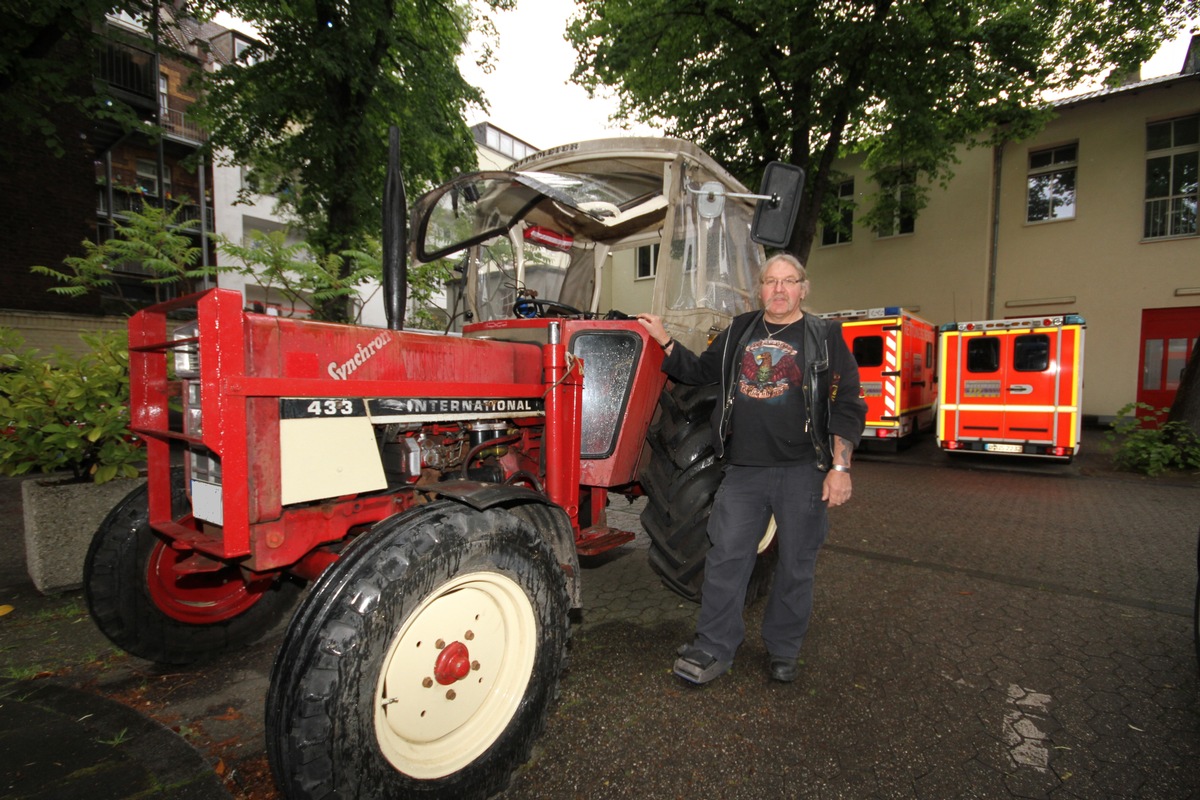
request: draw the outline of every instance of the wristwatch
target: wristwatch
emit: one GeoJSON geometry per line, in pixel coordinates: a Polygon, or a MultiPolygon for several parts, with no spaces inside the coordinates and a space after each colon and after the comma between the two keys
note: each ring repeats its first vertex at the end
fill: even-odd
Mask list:
{"type": "Polygon", "coordinates": [[[832,465],[832,470],[839,472],[846,473],[851,473],[851,467],[838,464],[832,465]]]}

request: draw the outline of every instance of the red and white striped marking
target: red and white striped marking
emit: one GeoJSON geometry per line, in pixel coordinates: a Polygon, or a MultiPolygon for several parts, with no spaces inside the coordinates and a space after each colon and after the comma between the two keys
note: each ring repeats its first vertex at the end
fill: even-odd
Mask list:
{"type": "MultiPolygon", "coordinates": [[[[897,413],[897,401],[896,392],[899,381],[896,375],[882,380],[883,388],[884,412],[885,417],[895,417],[897,413]]],[[[898,347],[897,336],[895,332],[890,332],[885,338],[884,369],[886,373],[894,373],[898,371],[898,347]]]]}

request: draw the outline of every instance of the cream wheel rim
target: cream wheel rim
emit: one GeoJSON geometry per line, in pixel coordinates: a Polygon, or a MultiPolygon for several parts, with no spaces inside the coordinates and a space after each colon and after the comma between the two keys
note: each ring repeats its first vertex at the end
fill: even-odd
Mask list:
{"type": "Polygon", "coordinates": [[[495,572],[477,572],[455,577],[432,592],[406,620],[387,648],[375,694],[375,727],[378,744],[385,758],[399,771],[417,780],[438,779],[460,770],[484,753],[506,729],[526,692],[536,656],[538,628],[534,610],[522,588],[508,576],[495,572]]]}

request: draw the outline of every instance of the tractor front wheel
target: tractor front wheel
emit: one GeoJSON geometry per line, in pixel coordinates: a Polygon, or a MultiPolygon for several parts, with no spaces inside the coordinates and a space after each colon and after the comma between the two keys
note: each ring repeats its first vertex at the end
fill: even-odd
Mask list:
{"type": "Polygon", "coordinates": [[[267,754],[278,785],[287,798],[364,797],[484,798],[504,788],[514,768],[524,762],[547,717],[565,661],[569,604],[564,574],[549,545],[527,521],[500,509],[481,511],[443,500],[417,507],[382,522],[360,537],[324,575],[294,618],[274,666],[267,701],[267,754]]]}
{"type": "MultiPolygon", "coordinates": [[[[149,528],[148,487],[144,484],[125,497],[106,517],[94,535],[85,559],[84,584],[87,606],[97,626],[113,643],[130,654],[163,664],[182,665],[209,659],[249,644],[271,629],[293,604],[299,587],[289,579],[272,576],[250,579],[234,564],[204,572],[181,572],[176,568],[191,552],[174,548],[149,528]]],[[[186,500],[180,471],[173,475],[173,506],[180,507],[186,500]]]]}

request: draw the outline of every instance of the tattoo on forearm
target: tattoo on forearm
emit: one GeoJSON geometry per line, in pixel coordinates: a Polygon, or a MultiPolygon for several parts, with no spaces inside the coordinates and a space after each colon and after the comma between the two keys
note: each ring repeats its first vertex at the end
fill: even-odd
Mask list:
{"type": "Polygon", "coordinates": [[[850,442],[840,436],[834,435],[834,462],[847,466],[850,466],[852,453],[854,448],[850,442]]]}

